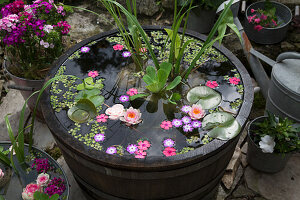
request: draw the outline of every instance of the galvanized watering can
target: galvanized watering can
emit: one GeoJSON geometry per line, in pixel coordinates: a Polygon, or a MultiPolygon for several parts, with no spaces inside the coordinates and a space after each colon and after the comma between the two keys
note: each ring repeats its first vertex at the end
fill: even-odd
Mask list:
{"type": "MultiPolygon", "coordinates": [[[[300,122],[300,52],[288,52],[280,54],[275,61],[274,61],[255,50],[252,46],[238,18],[236,12],[232,9],[235,8],[235,10],[240,0],[235,0],[231,8],[234,14],[234,22],[238,28],[240,32],[242,39],[242,44],[245,56],[246,56],[256,80],[261,88],[262,93],[267,101],[266,108],[270,112],[282,117],[287,117],[297,122],[300,122]],[[270,79],[264,69],[259,59],[263,60],[266,63],[273,67],[270,79]]],[[[221,12],[224,8],[224,4],[228,4],[229,1],[225,1],[219,8],[216,12],[221,12]]]]}

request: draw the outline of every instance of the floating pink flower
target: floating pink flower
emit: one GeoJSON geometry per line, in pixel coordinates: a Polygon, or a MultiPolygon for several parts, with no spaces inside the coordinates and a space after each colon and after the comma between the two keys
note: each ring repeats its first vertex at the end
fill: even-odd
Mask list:
{"type": "Polygon", "coordinates": [[[96,117],[98,123],[99,122],[107,122],[107,120],[109,117],[108,116],[104,114],[101,114],[96,117]]]}
{"type": "Polygon", "coordinates": [[[205,112],[202,108],[202,106],[197,104],[193,104],[192,107],[191,112],[190,110],[189,114],[191,118],[192,119],[194,120],[203,118],[205,114],[205,112]]]}
{"type": "Polygon", "coordinates": [[[90,48],[88,47],[81,47],[80,51],[83,53],[86,53],[90,51],[90,48]]]}
{"type": "Polygon", "coordinates": [[[122,102],[126,102],[129,101],[129,96],[125,95],[123,95],[118,99],[122,102]]]}
{"type": "Polygon", "coordinates": [[[149,141],[145,140],[143,141],[139,141],[138,144],[138,146],[139,144],[138,149],[143,150],[148,150],[148,149],[151,145],[149,141]]]}
{"type": "Polygon", "coordinates": [[[47,185],[49,181],[49,175],[45,173],[42,173],[38,175],[37,180],[37,185],[42,186],[42,187],[47,186],[47,185]]]}
{"type": "Polygon", "coordinates": [[[36,184],[32,183],[30,184],[29,184],[26,186],[27,187],[23,189],[22,196],[23,200],[33,200],[34,198],[33,196],[36,191],[38,191],[42,192],[42,187],[36,184]]]}
{"type": "Polygon", "coordinates": [[[169,130],[172,126],[172,125],[171,121],[163,121],[160,126],[162,129],[169,130]]]}
{"type": "Polygon", "coordinates": [[[191,109],[191,107],[187,105],[186,105],[182,107],[181,110],[183,112],[188,113],[191,109]]]}
{"type": "Polygon", "coordinates": [[[172,125],[178,128],[179,127],[182,125],[182,120],[178,119],[173,119],[172,121],[172,125]]]}
{"type": "Polygon", "coordinates": [[[140,52],[145,53],[147,52],[147,50],[144,46],[144,48],[140,48],[140,52]]]}
{"type": "Polygon", "coordinates": [[[127,150],[130,154],[134,154],[137,150],[138,152],[138,148],[137,145],[133,144],[131,144],[127,146],[127,150]]]}
{"type": "Polygon", "coordinates": [[[169,139],[164,140],[163,142],[165,147],[173,147],[175,145],[175,141],[169,138],[169,139]]]}
{"type": "Polygon", "coordinates": [[[251,9],[251,13],[254,13],[256,11],[253,9],[251,9]]]}
{"type": "Polygon", "coordinates": [[[256,23],[260,23],[261,19],[259,18],[257,18],[253,21],[256,23]]]}
{"type": "Polygon", "coordinates": [[[195,120],[197,121],[194,121],[190,124],[194,127],[192,128],[200,128],[202,124],[201,121],[195,120]]]}
{"type": "Polygon", "coordinates": [[[133,109],[135,108],[131,107],[130,108],[125,111],[124,110],[123,116],[120,117],[120,120],[126,123],[127,126],[134,125],[140,123],[142,121],[141,118],[142,114],[141,113],[138,109],[133,109]]]}
{"type": "Polygon", "coordinates": [[[143,151],[143,150],[139,150],[135,152],[136,156],[135,154],[135,158],[139,158],[140,159],[145,158],[145,157],[147,154],[148,153],[143,151]]]}
{"type": "Polygon", "coordinates": [[[193,126],[191,124],[187,124],[183,126],[183,131],[186,132],[192,132],[193,130],[193,126]]]}
{"type": "Polygon", "coordinates": [[[263,14],[260,16],[261,21],[262,20],[267,20],[268,16],[267,16],[263,14]]]}
{"type": "Polygon", "coordinates": [[[249,16],[248,18],[248,22],[251,23],[252,21],[256,16],[257,15],[252,15],[254,16],[249,16]]]}
{"type": "Polygon", "coordinates": [[[122,56],[125,57],[130,57],[131,55],[132,54],[128,51],[126,51],[122,53],[122,56]]]}
{"type": "Polygon", "coordinates": [[[163,154],[167,157],[176,155],[176,149],[171,147],[166,147],[163,152],[163,154]]]}
{"type": "Polygon", "coordinates": [[[276,26],[278,25],[274,19],[272,19],[272,21],[275,27],[276,26]]]}
{"type": "Polygon", "coordinates": [[[238,85],[240,81],[240,79],[235,77],[231,77],[233,78],[229,78],[229,82],[234,85],[238,85]]]}
{"type": "Polygon", "coordinates": [[[128,90],[127,93],[129,96],[133,96],[137,94],[138,94],[138,90],[134,88],[132,88],[128,90]]]}
{"type": "Polygon", "coordinates": [[[116,147],[109,147],[108,149],[107,147],[106,153],[112,155],[112,154],[116,154],[117,152],[117,151],[116,147]]]}
{"type": "Polygon", "coordinates": [[[218,87],[220,85],[215,81],[207,81],[206,84],[207,87],[214,88],[218,87]]]}
{"type": "Polygon", "coordinates": [[[100,142],[104,141],[105,137],[105,135],[100,133],[98,135],[97,133],[94,137],[94,139],[96,142],[100,142]]]}
{"type": "Polygon", "coordinates": [[[120,44],[117,44],[113,46],[114,51],[115,50],[119,50],[119,51],[123,50],[123,48],[124,46],[120,44]]]}
{"type": "Polygon", "coordinates": [[[187,124],[191,123],[191,118],[187,116],[185,116],[182,118],[182,122],[185,124],[187,124]]]}
{"type": "Polygon", "coordinates": [[[98,74],[99,76],[98,71],[90,71],[88,74],[88,76],[94,78],[98,76],[98,74]]]}
{"type": "Polygon", "coordinates": [[[116,120],[120,119],[120,117],[124,115],[124,106],[121,104],[115,104],[115,105],[111,107],[106,109],[105,114],[109,115],[109,119],[116,120]]]}

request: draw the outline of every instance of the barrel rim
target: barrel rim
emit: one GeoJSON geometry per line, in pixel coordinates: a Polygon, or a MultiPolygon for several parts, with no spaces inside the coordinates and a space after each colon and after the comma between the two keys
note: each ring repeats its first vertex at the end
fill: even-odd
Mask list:
{"type": "MultiPolygon", "coordinates": [[[[233,142],[236,138],[227,141],[223,141],[215,139],[212,142],[194,150],[186,153],[165,158],[161,157],[149,157],[145,159],[135,159],[117,156],[114,156],[103,153],[93,149],[86,152],[86,148],[82,142],[78,141],[70,135],[66,129],[61,125],[52,108],[50,102],[50,88],[47,88],[44,93],[42,100],[42,109],[48,126],[55,138],[57,140],[69,149],[87,159],[102,164],[102,165],[117,168],[121,168],[142,170],[162,170],[171,167],[176,167],[195,163],[205,159],[214,154],[220,151],[233,142]],[[63,137],[60,135],[64,133],[63,137]]],[[[219,51],[223,53],[232,63],[236,67],[240,74],[244,85],[244,94],[243,103],[236,118],[239,123],[244,127],[249,116],[253,102],[254,95],[251,78],[243,64],[238,59],[235,55],[223,46],[216,42],[213,46],[219,51]]],[[[72,47],[55,62],[45,80],[47,80],[53,77],[58,69],[70,55],[81,47],[95,40],[98,40],[118,33],[118,30],[115,29],[110,31],[99,34],[86,39],[72,47]]],[[[186,35],[205,41],[207,37],[193,31],[187,30],[186,35]]],[[[163,30],[165,28],[172,28],[167,26],[143,26],[144,30],[147,31],[163,30]]],[[[182,33],[182,29],[178,32],[182,33]]]]}

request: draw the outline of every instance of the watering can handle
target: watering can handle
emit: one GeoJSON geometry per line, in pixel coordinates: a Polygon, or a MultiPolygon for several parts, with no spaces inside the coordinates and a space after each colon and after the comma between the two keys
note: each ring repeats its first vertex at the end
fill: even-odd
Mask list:
{"type": "Polygon", "coordinates": [[[281,54],[277,57],[276,62],[280,62],[286,59],[300,59],[300,53],[294,52],[286,52],[281,54]]]}

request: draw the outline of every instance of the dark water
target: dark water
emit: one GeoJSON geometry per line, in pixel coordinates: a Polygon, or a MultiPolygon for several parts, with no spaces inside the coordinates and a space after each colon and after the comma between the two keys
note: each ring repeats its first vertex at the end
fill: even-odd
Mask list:
{"type": "MultiPolygon", "coordinates": [[[[130,58],[123,58],[120,51],[114,51],[112,47],[115,43],[110,43],[105,40],[101,40],[91,46],[90,52],[86,53],[80,53],[80,58],[68,59],[64,64],[66,68],[65,74],[70,74],[75,75],[81,78],[86,78],[89,71],[96,70],[100,73],[98,78],[104,78],[104,87],[102,94],[105,98],[105,104],[112,106],[119,103],[123,104],[125,108],[133,107],[140,110],[142,114],[142,122],[137,125],[129,127],[119,120],[110,120],[106,123],[101,123],[107,126],[105,133],[105,141],[102,143],[104,152],[109,146],[120,145],[124,148],[125,155],[129,155],[125,148],[130,144],[137,144],[137,140],[147,140],[151,143],[151,147],[147,152],[147,156],[164,156],[162,152],[164,148],[163,143],[165,139],[170,138],[174,140],[176,145],[174,147],[179,153],[183,147],[190,147],[197,148],[203,144],[200,142],[189,144],[185,141],[192,136],[203,136],[205,132],[201,128],[190,133],[186,133],[180,128],[173,128],[170,130],[163,130],[160,126],[161,122],[165,120],[171,121],[175,118],[181,119],[184,115],[180,110],[183,105],[187,105],[187,101],[183,99],[175,105],[170,103],[164,95],[154,95],[150,96],[146,99],[138,99],[131,102],[127,102],[123,103],[118,100],[121,95],[126,95],[126,91],[131,88],[142,88],[144,85],[143,81],[133,76],[135,69],[128,67],[132,61],[130,58]]],[[[242,95],[238,93],[236,87],[231,86],[223,77],[227,75],[233,77],[236,72],[231,72],[235,67],[228,61],[220,63],[210,60],[201,67],[197,69],[189,79],[187,83],[178,89],[184,99],[188,90],[195,86],[204,85],[209,80],[213,80],[219,82],[219,87],[215,89],[222,95],[222,101],[220,106],[226,110],[237,113],[238,110],[232,110],[229,103],[240,97],[242,100],[242,95]]],[[[74,127],[74,123],[67,116],[67,109],[56,113],[60,121],[68,130],[74,127]]],[[[81,124],[81,136],[90,133],[91,125],[81,124]]],[[[104,105],[99,114],[104,113],[107,107],[104,105]]]]}

